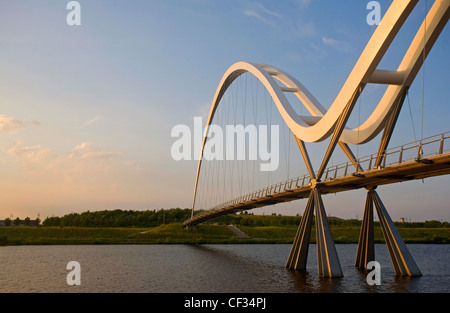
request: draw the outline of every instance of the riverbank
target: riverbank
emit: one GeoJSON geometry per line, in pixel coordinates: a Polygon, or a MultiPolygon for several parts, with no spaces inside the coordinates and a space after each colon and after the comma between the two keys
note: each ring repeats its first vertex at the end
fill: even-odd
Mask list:
{"type": "MultiPolygon", "coordinates": [[[[185,230],[180,223],[173,223],[150,228],[137,228],[133,227],[119,228],[73,227],[0,227],[0,245],[68,245],[91,244],[213,244],[240,243],[244,244],[259,243],[292,243],[298,227],[289,225],[285,226],[262,226],[258,227],[246,226],[239,226],[240,230],[250,238],[240,238],[225,225],[200,225],[194,230],[185,230]]],[[[450,228],[397,228],[405,243],[450,243],[450,228]]],[[[357,243],[360,230],[359,226],[330,226],[335,243],[357,243]]],[[[375,227],[374,232],[375,242],[380,243],[385,242],[380,227],[375,227]]],[[[315,243],[315,231],[313,227],[311,235],[311,242],[315,243]]]]}

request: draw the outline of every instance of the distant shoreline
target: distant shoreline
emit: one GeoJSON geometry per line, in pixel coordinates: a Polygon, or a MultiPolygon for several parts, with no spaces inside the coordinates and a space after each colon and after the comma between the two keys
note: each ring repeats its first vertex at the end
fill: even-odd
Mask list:
{"type": "MultiPolygon", "coordinates": [[[[294,226],[263,226],[259,227],[247,226],[237,226],[241,231],[246,234],[249,238],[239,238],[227,225],[200,225],[194,230],[185,230],[179,222],[171,224],[166,224],[151,228],[136,228],[132,227],[114,228],[86,227],[29,227],[25,226],[15,227],[0,227],[0,246],[35,245],[65,245],[122,244],[126,245],[131,244],[291,244],[298,228],[294,226]]],[[[450,244],[450,228],[397,228],[406,244],[416,243],[427,244],[450,244]]],[[[338,244],[351,244],[358,243],[360,228],[356,226],[330,226],[334,241],[338,244]]],[[[380,227],[374,227],[375,243],[385,243],[380,227]]],[[[311,243],[315,243],[315,232],[313,228],[311,235],[311,243]]]]}

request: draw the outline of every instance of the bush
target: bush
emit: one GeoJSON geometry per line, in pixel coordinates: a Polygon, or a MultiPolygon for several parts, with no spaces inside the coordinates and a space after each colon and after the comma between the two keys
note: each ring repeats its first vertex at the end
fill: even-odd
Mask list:
{"type": "Polygon", "coordinates": [[[4,236],[0,237],[0,246],[5,245],[9,244],[8,243],[8,239],[7,236],[4,236]]]}
{"type": "Polygon", "coordinates": [[[432,236],[432,241],[433,243],[444,244],[448,242],[447,239],[447,238],[441,236],[435,235],[432,236]]]}
{"type": "Polygon", "coordinates": [[[431,220],[429,221],[425,221],[424,226],[424,227],[429,228],[437,228],[442,227],[442,223],[436,220],[431,220]]]}
{"type": "Polygon", "coordinates": [[[61,217],[48,217],[42,222],[43,226],[64,226],[87,227],[155,227],[163,224],[180,223],[189,218],[191,214],[191,209],[186,209],[174,208],[176,209],[162,210],[148,210],[144,211],[122,210],[108,210],[92,212],[88,211],[81,213],[73,213],[67,214],[61,217]]]}

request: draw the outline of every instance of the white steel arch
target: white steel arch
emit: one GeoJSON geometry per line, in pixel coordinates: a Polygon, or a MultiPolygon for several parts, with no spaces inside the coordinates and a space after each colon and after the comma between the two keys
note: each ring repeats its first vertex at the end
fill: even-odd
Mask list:
{"type": "MultiPolygon", "coordinates": [[[[226,71],[221,80],[214,96],[207,121],[198,164],[194,190],[193,211],[195,206],[195,201],[204,148],[209,128],[221,99],[228,88],[237,77],[248,72],[255,76],[264,86],[271,96],[284,121],[292,132],[302,150],[303,142],[320,142],[331,136],[336,137],[334,145],[339,141],[340,145],[351,144],[362,144],[368,142],[378,135],[385,127],[388,119],[397,104],[403,101],[405,92],[412,83],[431,48],[449,19],[450,11],[450,0],[436,0],[426,17],[405,55],[398,69],[394,71],[376,69],[379,63],[403,24],[419,0],[394,0],[372,36],[336,98],[327,111],[314,96],[303,85],[290,75],[272,66],[257,63],[239,62],[234,64],[226,71]],[[369,118],[355,129],[345,128],[345,124],[359,95],[367,83],[385,84],[389,85],[384,95],[369,118]],[[295,94],[312,116],[301,116],[293,109],[284,92],[295,94]],[[280,86],[278,81],[285,85],[280,86]]],[[[318,173],[323,169],[334,148],[331,144],[318,173]]],[[[307,154],[302,151],[306,163],[307,154]]],[[[311,174],[310,164],[306,164],[311,174]]]]}

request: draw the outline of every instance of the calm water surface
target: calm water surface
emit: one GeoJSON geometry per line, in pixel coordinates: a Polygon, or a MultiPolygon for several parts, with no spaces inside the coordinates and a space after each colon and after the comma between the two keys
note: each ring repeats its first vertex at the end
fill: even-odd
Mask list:
{"type": "Polygon", "coordinates": [[[376,244],[376,259],[381,265],[381,286],[368,286],[365,274],[354,268],[357,244],[335,245],[345,277],[338,279],[318,278],[315,245],[310,246],[306,273],[286,270],[285,265],[291,245],[261,245],[106,245],[60,246],[14,246],[0,247],[0,292],[128,292],[139,293],[143,292],[162,293],[180,292],[195,293],[223,292],[276,293],[319,292],[399,292],[444,293],[450,292],[450,245],[408,245],[409,249],[424,276],[416,278],[396,278],[385,244],[376,244]],[[67,286],[66,277],[70,271],[65,268],[69,261],[78,261],[81,266],[81,286],[67,286]]]}

